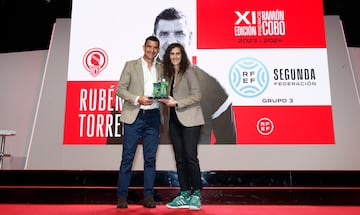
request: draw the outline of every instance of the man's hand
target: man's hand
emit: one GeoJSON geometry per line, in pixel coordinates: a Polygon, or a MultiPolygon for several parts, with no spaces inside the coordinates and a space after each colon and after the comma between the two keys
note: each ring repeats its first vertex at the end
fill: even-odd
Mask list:
{"type": "Polygon", "coordinates": [[[148,99],[148,96],[140,96],[138,100],[138,103],[142,105],[146,105],[145,106],[153,104],[154,100],[148,99]]]}

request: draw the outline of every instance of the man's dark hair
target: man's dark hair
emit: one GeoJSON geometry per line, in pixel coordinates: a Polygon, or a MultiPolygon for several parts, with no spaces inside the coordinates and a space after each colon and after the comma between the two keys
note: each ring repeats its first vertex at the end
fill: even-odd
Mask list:
{"type": "Polygon", "coordinates": [[[146,38],[144,45],[146,45],[146,44],[148,40],[153,41],[160,43],[159,39],[155,36],[150,36],[146,38]]]}
{"type": "Polygon", "coordinates": [[[185,15],[180,11],[172,7],[170,8],[165,9],[156,17],[154,25],[154,35],[156,35],[156,31],[158,26],[158,22],[161,20],[174,20],[178,19],[185,18],[185,15]]]}

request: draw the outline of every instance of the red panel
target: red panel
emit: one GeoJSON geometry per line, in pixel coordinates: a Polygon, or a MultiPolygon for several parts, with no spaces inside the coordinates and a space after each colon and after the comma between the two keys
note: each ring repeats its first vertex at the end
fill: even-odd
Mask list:
{"type": "Polygon", "coordinates": [[[67,81],[67,94],[64,130],[64,144],[106,144],[107,137],[115,135],[112,133],[108,133],[111,126],[109,119],[112,115],[115,106],[119,107],[114,96],[117,82],[111,81],[67,81]]]}
{"type": "Polygon", "coordinates": [[[237,143],[240,144],[335,144],[334,135],[331,106],[235,106],[234,109],[236,119],[237,135],[237,143]],[[263,118],[262,123],[258,121],[263,118]]]}
{"type": "Polygon", "coordinates": [[[198,49],[249,48],[326,48],[323,6],[322,0],[304,0],[300,2],[281,0],[268,1],[268,0],[257,1],[249,0],[234,0],[225,2],[222,0],[197,0],[197,43],[198,49]]]}

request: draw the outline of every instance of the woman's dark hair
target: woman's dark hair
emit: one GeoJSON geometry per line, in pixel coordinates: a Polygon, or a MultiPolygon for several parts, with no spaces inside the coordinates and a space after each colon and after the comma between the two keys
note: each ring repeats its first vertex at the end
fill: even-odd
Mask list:
{"type": "Polygon", "coordinates": [[[163,61],[164,68],[164,72],[165,76],[169,77],[173,76],[172,75],[175,71],[174,65],[171,63],[170,54],[171,50],[174,48],[180,48],[181,57],[180,66],[180,73],[184,73],[188,68],[190,65],[190,60],[189,60],[186,52],[184,47],[179,43],[173,43],[169,45],[164,54],[163,61]]]}

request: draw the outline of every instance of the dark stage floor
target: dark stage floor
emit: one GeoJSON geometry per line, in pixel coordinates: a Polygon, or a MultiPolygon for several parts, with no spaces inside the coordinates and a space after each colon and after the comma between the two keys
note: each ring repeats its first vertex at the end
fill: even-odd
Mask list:
{"type": "MultiPolygon", "coordinates": [[[[229,171],[202,172],[203,183],[202,200],[203,204],[223,204],[264,205],[360,205],[360,172],[354,171],[229,171]]],[[[30,170],[0,170],[0,203],[69,204],[116,204],[116,193],[117,171],[58,171],[42,170],[38,171],[30,170]]],[[[167,202],[178,193],[177,177],[176,172],[158,171],[156,181],[156,199],[159,204],[167,202]]],[[[140,170],[133,173],[129,196],[129,203],[141,203],[142,195],[143,174],[140,170]]]]}

